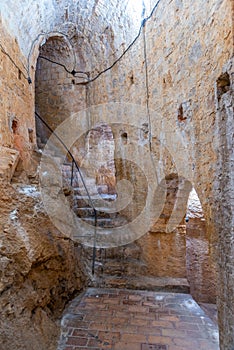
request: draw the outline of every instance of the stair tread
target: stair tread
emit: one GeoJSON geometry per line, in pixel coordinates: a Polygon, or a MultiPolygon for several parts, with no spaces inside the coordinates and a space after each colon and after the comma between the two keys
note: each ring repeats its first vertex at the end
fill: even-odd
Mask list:
{"type": "MultiPolygon", "coordinates": [[[[94,194],[96,195],[91,195],[90,194],[90,198],[95,200],[96,199],[109,199],[111,198],[116,199],[116,195],[104,194],[94,194]]],[[[75,198],[78,199],[88,199],[89,197],[88,195],[77,195],[76,193],[75,198]]]]}
{"type": "MultiPolygon", "coordinates": [[[[115,219],[109,218],[99,218],[97,219],[99,223],[102,222],[110,222],[114,220],[115,219]]],[[[94,219],[94,217],[83,217],[81,218],[85,221],[93,221],[94,219]]]]}
{"type": "Polygon", "coordinates": [[[103,274],[102,279],[105,286],[110,287],[110,286],[115,287],[122,285],[126,288],[133,289],[159,291],[168,291],[178,293],[178,292],[183,293],[190,294],[190,288],[187,278],[159,277],[152,277],[140,276],[136,277],[126,276],[112,276],[103,274]]]}
{"type": "MultiPolygon", "coordinates": [[[[111,214],[109,215],[118,214],[116,213],[118,212],[114,211],[115,212],[109,211],[109,209],[105,207],[99,207],[99,205],[97,209],[96,207],[97,211],[98,212],[102,212],[106,214],[111,214]]],[[[90,206],[88,207],[78,207],[77,209],[81,211],[88,211],[93,212],[93,210],[90,206]]]]}

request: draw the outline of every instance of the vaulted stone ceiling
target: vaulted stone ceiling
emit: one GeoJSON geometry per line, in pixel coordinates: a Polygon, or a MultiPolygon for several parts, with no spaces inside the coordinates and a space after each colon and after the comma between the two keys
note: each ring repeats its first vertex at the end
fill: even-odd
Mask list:
{"type": "Polygon", "coordinates": [[[42,44],[49,37],[56,33],[64,33],[75,47],[76,52],[82,50],[85,60],[88,56],[90,62],[99,62],[99,69],[105,67],[105,64],[111,64],[115,58],[119,56],[138,33],[142,18],[144,7],[148,14],[151,7],[148,0],[146,5],[141,1],[127,0],[123,1],[113,0],[40,0],[24,0],[17,2],[14,0],[2,0],[0,3],[0,11],[2,19],[8,29],[16,38],[24,55],[27,57],[31,54],[33,47],[38,41],[42,44]]]}

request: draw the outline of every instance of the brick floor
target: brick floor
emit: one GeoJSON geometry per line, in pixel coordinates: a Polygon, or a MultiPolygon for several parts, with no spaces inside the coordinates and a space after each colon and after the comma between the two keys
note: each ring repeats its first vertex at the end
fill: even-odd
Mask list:
{"type": "Polygon", "coordinates": [[[66,311],[62,320],[62,327],[60,340],[58,350],[80,350],[84,349],[101,350],[109,349],[116,350],[219,350],[218,333],[217,326],[188,294],[148,292],[144,291],[121,290],[113,289],[93,289],[88,290],[72,302],[66,311]]]}

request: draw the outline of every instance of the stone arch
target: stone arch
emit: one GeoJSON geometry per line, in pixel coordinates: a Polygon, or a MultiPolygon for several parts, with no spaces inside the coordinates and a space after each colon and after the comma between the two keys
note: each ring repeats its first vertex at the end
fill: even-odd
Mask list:
{"type": "MultiPolygon", "coordinates": [[[[83,135],[75,143],[72,147],[72,152],[81,168],[83,173],[86,177],[94,180],[96,185],[97,192],[102,195],[116,195],[116,169],[114,157],[115,147],[115,142],[111,126],[105,122],[99,122],[92,127],[83,135]]],[[[92,188],[89,189],[92,193],[92,188]]]]}
{"type": "Polygon", "coordinates": [[[55,37],[60,38],[64,41],[65,45],[69,48],[71,55],[74,64],[75,60],[75,56],[73,48],[71,43],[68,37],[65,33],[58,31],[50,31],[52,32],[40,33],[33,42],[28,55],[28,73],[31,80],[34,80],[38,58],[40,54],[40,48],[44,45],[45,45],[48,40],[55,37]]]}
{"type": "Polygon", "coordinates": [[[195,188],[193,187],[189,195],[186,216],[186,260],[187,276],[190,286],[191,295],[199,302],[212,303],[216,304],[216,297],[217,293],[216,288],[216,267],[214,264],[214,259],[212,259],[210,245],[210,236],[207,227],[207,223],[201,202],[195,188]]]}
{"type": "Polygon", "coordinates": [[[184,218],[186,213],[186,209],[187,197],[182,200],[185,202],[185,207],[179,209],[179,222],[173,224],[175,225],[173,230],[168,232],[168,226],[171,216],[175,216],[178,209],[178,199],[181,199],[181,195],[187,195],[183,192],[183,188],[187,185],[187,181],[176,173],[170,173],[160,182],[160,186],[164,186],[166,195],[163,209],[158,219],[152,223],[148,234],[143,237],[139,240],[142,250],[142,257],[147,266],[147,275],[154,277],[160,277],[181,278],[186,279],[187,275],[186,270],[186,234],[184,218]],[[185,210],[183,216],[181,214],[181,209],[185,210]]]}
{"type": "MultiPolygon", "coordinates": [[[[40,37],[36,46],[38,54],[35,77],[35,111],[45,120],[52,130],[55,130],[57,126],[69,116],[73,109],[69,107],[69,99],[67,96],[69,91],[73,90],[74,81],[71,72],[73,72],[76,64],[74,51],[70,42],[67,36],[59,32],[52,32],[40,37]]],[[[40,149],[45,144],[51,133],[37,117],[36,119],[37,142],[40,149]]]]}
{"type": "Polygon", "coordinates": [[[166,196],[164,207],[158,220],[152,223],[151,227],[147,235],[143,236],[138,242],[141,249],[141,259],[145,266],[145,275],[157,278],[177,278],[181,285],[184,283],[182,279],[187,279],[190,287],[190,292],[197,302],[212,303],[216,303],[216,267],[214,264],[214,260],[211,255],[210,242],[210,234],[208,230],[202,206],[197,193],[189,181],[176,173],[172,173],[165,176],[165,180],[161,181],[161,185],[165,186],[166,196]],[[175,227],[172,231],[168,231],[168,225],[172,216],[175,218],[178,212],[178,221],[175,227]]]}

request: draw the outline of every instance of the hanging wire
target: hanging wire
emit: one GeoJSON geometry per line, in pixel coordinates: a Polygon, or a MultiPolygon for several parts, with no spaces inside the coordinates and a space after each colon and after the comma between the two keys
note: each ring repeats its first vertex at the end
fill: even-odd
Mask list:
{"type": "Polygon", "coordinates": [[[148,66],[148,60],[147,55],[146,38],[145,27],[144,25],[143,31],[143,35],[144,53],[145,73],[145,77],[146,93],[146,104],[148,120],[149,134],[149,145],[150,153],[152,150],[152,133],[151,118],[149,104],[149,85],[148,66]]]}
{"type": "MultiPolygon", "coordinates": [[[[53,135],[61,144],[69,155],[71,157],[73,164],[78,172],[79,175],[87,195],[88,199],[90,205],[93,210],[94,218],[94,234],[92,263],[92,273],[94,276],[95,270],[96,253],[97,247],[97,211],[95,207],[87,186],[83,175],[79,166],[70,150],[63,140],[49,125],[35,110],[35,114],[39,119],[48,129],[53,135]]],[[[73,172],[72,175],[73,177],[73,172]]]]}
{"type": "MultiPolygon", "coordinates": [[[[59,31],[53,32],[40,33],[32,42],[28,57],[28,66],[27,71],[27,75],[22,71],[10,55],[6,51],[0,43],[1,50],[10,60],[17,69],[21,72],[23,76],[28,82],[30,85],[32,82],[29,71],[30,63],[30,59],[32,52],[33,48],[35,44],[41,36],[47,36],[53,34],[57,34],[62,36],[66,38],[70,45],[73,50],[74,62],[73,70],[71,71],[67,69],[66,65],[52,60],[47,58],[43,56],[39,56],[40,58],[45,59],[64,68],[66,72],[74,76],[77,74],[83,74],[87,75],[87,81],[79,82],[75,85],[83,85],[91,83],[98,79],[101,75],[112,69],[125,55],[131,48],[136,42],[140,36],[143,28],[148,20],[152,17],[159,4],[163,0],[158,0],[154,6],[149,16],[143,19],[137,35],[134,39],[118,58],[118,59],[113,62],[110,66],[100,72],[95,76],[93,78],[89,78],[89,73],[82,71],[75,71],[76,61],[76,56],[72,45],[68,36],[62,32],[59,31]]],[[[85,77],[78,77],[81,78],[85,77]]]]}
{"type": "Polygon", "coordinates": [[[100,72],[95,76],[93,78],[89,78],[89,72],[79,71],[72,70],[74,71],[69,71],[65,65],[55,61],[53,61],[44,57],[40,56],[39,57],[43,58],[51,62],[51,63],[59,65],[63,67],[68,73],[73,75],[74,77],[76,73],[79,73],[86,74],[88,78],[87,77],[87,81],[81,82],[79,82],[75,85],[83,85],[91,83],[98,79],[99,77],[105,73],[113,68],[126,54],[129,51],[139,38],[144,27],[147,21],[151,19],[159,4],[162,0],[158,0],[154,6],[149,16],[143,19],[137,35],[134,39],[129,45],[117,59],[108,67],[100,72]]]}
{"type": "Polygon", "coordinates": [[[146,32],[146,28],[144,24],[143,31],[143,44],[144,56],[145,76],[146,96],[146,105],[148,121],[149,135],[149,152],[151,161],[154,171],[157,181],[158,184],[158,175],[156,169],[155,161],[153,157],[152,146],[152,124],[150,108],[149,103],[149,79],[148,66],[147,47],[146,32]]]}
{"type": "MultiPolygon", "coordinates": [[[[61,36],[66,39],[70,46],[72,50],[74,63],[73,66],[73,70],[71,71],[74,71],[76,66],[76,57],[73,46],[72,45],[69,37],[64,33],[60,31],[51,31],[49,32],[43,32],[37,35],[37,36],[33,41],[30,48],[27,60],[27,64],[28,66],[27,71],[29,78],[30,76],[30,60],[33,50],[34,46],[39,39],[40,37],[44,37],[55,36],[57,35],[59,37],[61,36]]],[[[56,64],[59,64],[57,61],[56,64]]],[[[69,73],[71,73],[70,70],[69,73]]],[[[65,69],[65,64],[64,67],[65,69]]]]}
{"type": "Polygon", "coordinates": [[[89,77],[85,78],[82,76],[78,76],[75,74],[83,74],[88,76],[89,74],[85,72],[81,71],[75,71],[74,69],[71,71],[69,71],[65,65],[61,63],[57,62],[46,57],[41,55],[40,54],[38,58],[43,59],[50,62],[60,66],[64,68],[67,73],[71,74],[75,77],[77,77],[81,79],[90,79],[88,78],[89,77]]]}
{"type": "MultiPolygon", "coordinates": [[[[39,58],[43,59],[55,64],[60,66],[63,67],[66,72],[73,75],[74,76],[76,72],[73,70],[72,71],[68,70],[66,66],[64,64],[60,63],[48,58],[41,55],[39,55],[39,58]]],[[[82,73],[84,72],[79,72],[82,73]]]]}
{"type": "Polygon", "coordinates": [[[9,59],[18,70],[20,73],[21,71],[22,76],[28,81],[28,76],[26,76],[22,70],[16,63],[12,58],[9,53],[5,50],[1,43],[0,42],[0,46],[1,50],[9,59]]]}

